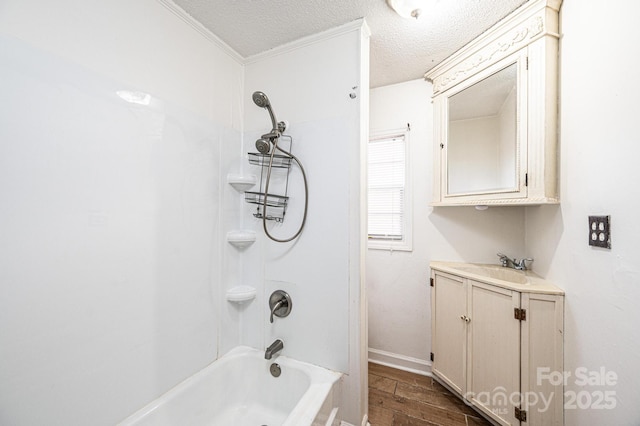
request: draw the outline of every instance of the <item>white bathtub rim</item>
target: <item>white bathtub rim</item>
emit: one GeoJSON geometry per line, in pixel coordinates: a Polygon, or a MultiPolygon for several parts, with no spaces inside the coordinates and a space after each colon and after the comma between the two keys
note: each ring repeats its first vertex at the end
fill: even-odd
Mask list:
{"type": "Polygon", "coordinates": [[[311,425],[322,407],[327,397],[331,392],[333,384],[327,383],[320,384],[314,384],[308,389],[295,407],[286,419],[282,426],[296,426],[306,424],[311,425]]]}
{"type": "MultiPolygon", "coordinates": [[[[314,378],[308,389],[289,415],[282,426],[293,426],[306,423],[311,424],[333,386],[342,376],[342,374],[322,367],[289,358],[285,356],[279,356],[266,362],[272,363],[276,362],[282,367],[287,367],[297,368],[308,374],[314,378]]],[[[187,378],[120,422],[116,426],[134,426],[141,420],[182,392],[190,388],[198,382],[205,379],[211,369],[216,369],[236,358],[245,356],[263,358],[264,351],[246,346],[237,346],[224,355],[191,376],[187,378]]]]}

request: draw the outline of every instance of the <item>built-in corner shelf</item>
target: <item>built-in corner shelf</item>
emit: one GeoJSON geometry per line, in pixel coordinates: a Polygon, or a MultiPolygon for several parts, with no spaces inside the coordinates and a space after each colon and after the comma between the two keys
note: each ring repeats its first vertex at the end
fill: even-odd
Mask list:
{"type": "Polygon", "coordinates": [[[226,237],[227,241],[232,245],[239,249],[243,249],[254,243],[256,239],[256,232],[249,230],[236,230],[227,232],[226,237]]]}
{"type": "Polygon", "coordinates": [[[247,190],[251,188],[256,185],[257,181],[257,176],[253,175],[231,174],[227,174],[227,182],[237,190],[237,191],[242,192],[247,190]]]}
{"type": "Polygon", "coordinates": [[[226,293],[226,297],[227,301],[240,304],[255,299],[257,292],[255,288],[250,286],[245,285],[241,285],[230,288],[226,293]]]}

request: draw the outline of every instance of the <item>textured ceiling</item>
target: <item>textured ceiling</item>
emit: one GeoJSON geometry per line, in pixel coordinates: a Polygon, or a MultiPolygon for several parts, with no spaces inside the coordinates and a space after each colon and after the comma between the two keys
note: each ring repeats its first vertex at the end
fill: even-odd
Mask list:
{"type": "Polygon", "coordinates": [[[424,73],[515,9],[527,0],[424,0],[423,13],[418,20],[401,18],[387,6],[385,0],[174,0],[175,3],[245,58],[296,40],[349,22],[364,17],[371,30],[370,80],[371,88],[421,78],[424,73]]]}

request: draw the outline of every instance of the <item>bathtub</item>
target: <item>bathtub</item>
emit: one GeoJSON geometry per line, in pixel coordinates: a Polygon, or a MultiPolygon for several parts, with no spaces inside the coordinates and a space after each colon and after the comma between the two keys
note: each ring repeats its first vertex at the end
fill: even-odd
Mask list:
{"type": "Polygon", "coordinates": [[[272,426],[332,426],[338,423],[336,416],[338,410],[334,403],[336,385],[342,374],[282,356],[276,357],[269,361],[264,359],[264,352],[247,347],[237,347],[222,357],[176,386],[120,423],[121,426],[173,426],[177,425],[272,426]],[[269,368],[274,361],[281,367],[281,374],[278,378],[271,376],[269,368]]]}

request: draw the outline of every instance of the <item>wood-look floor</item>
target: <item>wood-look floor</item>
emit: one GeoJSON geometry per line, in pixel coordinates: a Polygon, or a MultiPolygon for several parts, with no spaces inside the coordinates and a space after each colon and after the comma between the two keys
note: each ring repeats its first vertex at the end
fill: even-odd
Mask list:
{"type": "Polygon", "coordinates": [[[369,421],[372,426],[431,426],[436,425],[453,426],[491,425],[488,422],[445,388],[430,377],[415,374],[377,364],[369,363],[369,421]]]}

